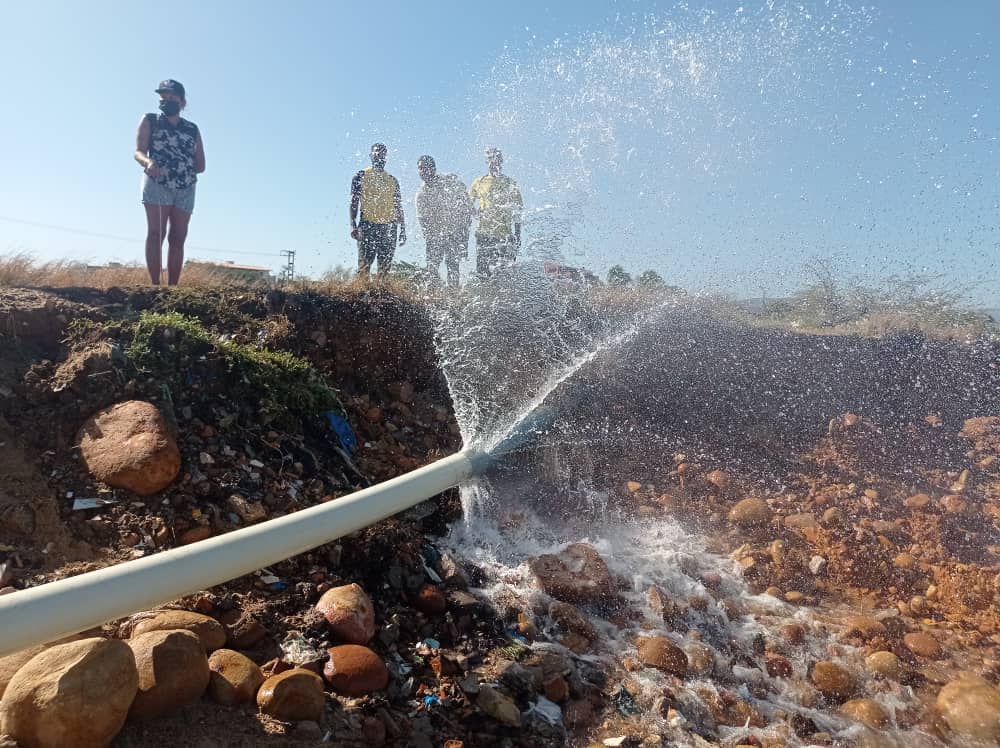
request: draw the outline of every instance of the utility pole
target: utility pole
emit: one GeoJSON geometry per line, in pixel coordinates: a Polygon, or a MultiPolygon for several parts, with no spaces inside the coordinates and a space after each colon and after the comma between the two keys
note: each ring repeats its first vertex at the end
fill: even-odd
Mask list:
{"type": "Polygon", "coordinates": [[[280,253],[286,260],[285,264],[280,273],[280,279],[282,283],[289,283],[294,280],[295,275],[294,270],[295,250],[284,250],[280,253]]]}

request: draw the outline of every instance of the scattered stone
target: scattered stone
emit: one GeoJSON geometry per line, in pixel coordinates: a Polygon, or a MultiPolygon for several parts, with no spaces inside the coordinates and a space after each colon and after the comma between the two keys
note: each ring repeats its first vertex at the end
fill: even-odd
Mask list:
{"type": "Polygon", "coordinates": [[[546,554],[533,559],[529,565],[543,591],[555,598],[567,602],[596,602],[611,600],[613,596],[610,574],[606,564],[595,549],[588,545],[579,543],[569,545],[566,549],[558,554],[546,554]]]}
{"type": "Polygon", "coordinates": [[[752,497],[742,500],[732,507],[728,516],[730,521],[742,527],[757,527],[765,525],[770,521],[773,512],[762,498],[752,497]]]}
{"type": "Polygon", "coordinates": [[[329,648],[328,653],[330,658],[323,668],[323,676],[336,693],[348,696],[359,696],[385,689],[389,681],[389,674],[385,664],[377,654],[366,647],[350,644],[329,648]]]}
{"type": "Polygon", "coordinates": [[[439,566],[441,579],[446,586],[456,589],[463,590],[469,588],[469,582],[466,574],[458,560],[451,553],[443,553],[440,559],[439,566]]]}
{"type": "Polygon", "coordinates": [[[257,501],[251,501],[244,497],[238,494],[231,494],[227,500],[227,505],[229,509],[239,516],[244,524],[253,524],[267,519],[268,515],[267,510],[261,502],[257,501]]]}
{"type": "Polygon", "coordinates": [[[324,616],[332,633],[346,643],[361,645],[367,644],[375,634],[374,607],[370,598],[360,586],[355,583],[330,589],[324,593],[316,605],[316,609],[324,616]]]}
{"type": "Polygon", "coordinates": [[[17,671],[38,654],[46,649],[46,645],[40,645],[22,650],[0,658],[0,699],[2,697],[7,685],[17,671]]]}
{"type": "Polygon", "coordinates": [[[829,661],[820,661],[815,663],[810,674],[810,680],[828,700],[836,702],[844,701],[854,694],[857,688],[857,681],[851,673],[841,666],[829,661]]]}
{"type": "Polygon", "coordinates": [[[517,728],[521,728],[521,714],[517,706],[511,698],[507,696],[498,689],[491,687],[485,686],[480,689],[476,702],[477,706],[485,713],[500,722],[509,726],[517,728]]]}
{"type": "Polygon", "coordinates": [[[723,470],[714,470],[706,474],[705,479],[720,491],[725,491],[728,487],[730,483],[730,477],[728,473],[723,470]]]}
{"type": "Polygon", "coordinates": [[[83,463],[97,479],[111,486],[122,488],[143,496],[153,495],[164,489],[176,478],[181,466],[181,457],[175,440],[168,430],[166,422],[159,410],[151,403],[140,401],[127,401],[103,409],[86,421],[79,431],[77,438],[83,463]]]}
{"type": "Polygon", "coordinates": [[[198,636],[207,652],[211,652],[224,646],[226,642],[226,633],[224,627],[216,620],[208,616],[184,610],[170,610],[159,613],[153,617],[140,620],[133,629],[131,639],[153,631],[176,630],[187,630],[198,636]]]}
{"type": "Polygon", "coordinates": [[[128,645],[134,653],[139,682],[138,690],[128,716],[139,719],[149,719],[167,714],[187,704],[197,701],[205,691],[210,679],[210,672],[203,643],[196,634],[185,630],[155,630],[129,640],[128,645]]]}
{"type": "Polygon", "coordinates": [[[796,529],[801,529],[814,528],[818,526],[814,513],[801,513],[799,514],[793,514],[789,515],[784,518],[784,525],[789,528],[796,529]]]}
{"type": "Polygon", "coordinates": [[[905,506],[912,509],[924,509],[931,503],[931,497],[924,493],[919,493],[907,497],[904,501],[905,506]]]}
{"type": "Polygon", "coordinates": [[[970,506],[969,502],[960,495],[956,494],[951,494],[943,497],[939,500],[940,505],[947,513],[954,514],[962,514],[967,512],[970,506]]]}
{"type": "Polygon", "coordinates": [[[902,674],[902,668],[899,659],[894,653],[887,651],[878,651],[866,657],[865,662],[866,669],[873,674],[883,678],[894,680],[899,680],[902,674]]]}
{"type": "Polygon", "coordinates": [[[976,741],[977,745],[1000,745],[1000,690],[993,687],[986,681],[976,676],[966,675],[945,685],[938,694],[936,702],[937,709],[949,729],[957,736],[969,741],[976,741]]]}
{"type": "Polygon", "coordinates": [[[53,646],[38,653],[19,669],[10,680],[0,703],[0,733],[13,737],[22,748],[69,746],[80,748],[102,748],[110,743],[123,726],[140,682],[132,652],[126,644],[118,640],[89,638],[53,646]]]}
{"type": "Polygon", "coordinates": [[[815,577],[823,574],[827,566],[827,561],[823,556],[815,555],[811,557],[809,564],[809,570],[815,577]]]}
{"type": "Polygon", "coordinates": [[[858,637],[865,641],[869,641],[876,637],[883,637],[887,635],[887,630],[884,624],[873,618],[865,616],[855,616],[847,619],[846,626],[845,637],[850,638],[858,637]]]}
{"type": "Polygon", "coordinates": [[[303,740],[307,740],[315,742],[322,740],[323,736],[323,730],[317,721],[313,720],[304,720],[299,722],[295,725],[294,734],[295,737],[303,740]]]}
{"type": "Polygon", "coordinates": [[[420,589],[412,602],[413,607],[422,612],[428,615],[443,615],[447,609],[447,602],[445,597],[438,588],[430,584],[424,584],[420,589]]]}
{"type": "Polygon", "coordinates": [[[300,668],[294,668],[272,676],[264,681],[257,693],[257,705],[264,713],[284,722],[296,722],[310,720],[317,721],[321,718],[326,700],[323,688],[323,680],[314,672],[300,668]]]}
{"type": "Polygon", "coordinates": [[[917,655],[929,659],[938,659],[942,656],[943,652],[941,645],[934,637],[929,634],[921,632],[907,633],[903,638],[903,642],[908,650],[917,655]]]}
{"type": "Polygon", "coordinates": [[[208,687],[208,696],[217,703],[225,705],[233,705],[253,702],[259,689],[266,678],[258,665],[241,653],[227,649],[218,649],[212,653],[208,660],[210,679],[208,687]]]}
{"type": "Polygon", "coordinates": [[[655,586],[651,586],[647,591],[647,600],[649,605],[653,612],[665,620],[672,618],[674,614],[676,607],[672,600],[661,590],[655,586]]]}
{"type": "Polygon", "coordinates": [[[543,682],[543,694],[550,700],[558,704],[563,704],[569,699],[569,687],[567,681],[561,676],[555,676],[543,682]]]}
{"type": "Polygon", "coordinates": [[[219,621],[226,630],[228,648],[240,650],[250,649],[267,636],[267,630],[253,617],[238,610],[229,610],[219,616],[219,621]]]}
{"type": "Polygon", "coordinates": [[[646,665],[683,678],[687,675],[688,661],[686,653],[665,637],[661,636],[641,637],[637,644],[639,660],[646,665]]]}
{"type": "Polygon", "coordinates": [[[210,527],[206,525],[196,525],[196,526],[182,533],[177,539],[178,545],[186,545],[202,541],[212,536],[212,531],[210,527]]]}
{"type": "Polygon", "coordinates": [[[882,729],[889,726],[889,716],[879,703],[871,699],[856,699],[848,701],[841,706],[841,713],[873,729],[882,729]]]}
{"type": "Polygon", "coordinates": [[[846,521],[846,517],[841,509],[837,507],[830,507],[823,513],[822,522],[825,525],[843,525],[846,521]]]}

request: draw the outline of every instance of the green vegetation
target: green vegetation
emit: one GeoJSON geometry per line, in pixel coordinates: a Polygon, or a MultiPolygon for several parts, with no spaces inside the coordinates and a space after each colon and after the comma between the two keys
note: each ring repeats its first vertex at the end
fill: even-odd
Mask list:
{"type": "Polygon", "coordinates": [[[194,361],[201,357],[214,357],[224,363],[231,379],[226,383],[234,399],[246,399],[258,403],[259,413],[267,418],[288,424],[330,410],[344,412],[336,393],[319,372],[306,361],[288,352],[268,350],[214,335],[199,320],[174,312],[143,312],[134,326],[131,345],[126,349],[126,356],[138,369],[168,376],[184,376],[194,361]]]}

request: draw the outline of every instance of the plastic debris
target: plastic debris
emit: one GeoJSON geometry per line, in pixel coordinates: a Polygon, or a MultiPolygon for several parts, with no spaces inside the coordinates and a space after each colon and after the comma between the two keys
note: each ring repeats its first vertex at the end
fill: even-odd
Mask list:
{"type": "Polygon", "coordinates": [[[602,741],[603,745],[608,746],[614,748],[624,745],[628,738],[628,736],[618,736],[620,737],[607,738],[602,741]]]}
{"type": "Polygon", "coordinates": [[[73,511],[84,510],[100,508],[109,505],[115,504],[115,500],[106,499],[87,498],[83,499],[75,499],[72,506],[73,511]]]}
{"type": "Polygon", "coordinates": [[[282,660],[288,663],[299,666],[323,659],[323,653],[306,640],[300,632],[290,631],[280,646],[283,655],[282,660]]]}
{"type": "Polygon", "coordinates": [[[632,716],[640,713],[640,709],[633,694],[622,684],[612,698],[612,702],[619,713],[623,716],[632,716]]]}
{"type": "Polygon", "coordinates": [[[357,439],[355,434],[349,423],[341,416],[334,411],[326,411],[324,414],[331,427],[337,436],[344,450],[350,455],[353,453],[357,446],[357,439]]]}
{"type": "Polygon", "coordinates": [[[423,706],[428,709],[434,706],[439,706],[441,702],[440,698],[436,695],[426,695],[423,699],[423,706]]]}
{"type": "Polygon", "coordinates": [[[553,726],[558,726],[562,724],[563,717],[562,710],[557,704],[543,696],[539,696],[535,703],[530,704],[526,713],[527,715],[536,714],[546,722],[553,726]]]}

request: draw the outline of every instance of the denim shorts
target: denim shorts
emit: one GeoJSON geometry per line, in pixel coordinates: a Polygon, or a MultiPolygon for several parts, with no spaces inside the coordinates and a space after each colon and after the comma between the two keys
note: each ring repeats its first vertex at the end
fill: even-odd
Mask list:
{"type": "Polygon", "coordinates": [[[193,213],[195,198],[196,184],[184,189],[174,189],[158,183],[145,174],[142,181],[141,202],[145,204],[168,206],[174,206],[187,213],[193,213]]]}

